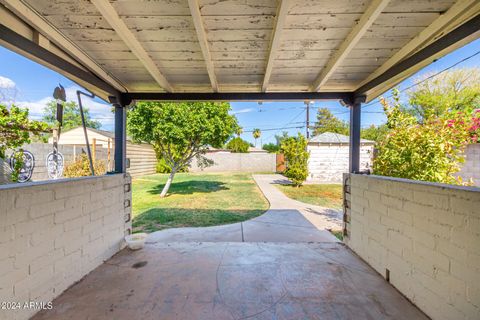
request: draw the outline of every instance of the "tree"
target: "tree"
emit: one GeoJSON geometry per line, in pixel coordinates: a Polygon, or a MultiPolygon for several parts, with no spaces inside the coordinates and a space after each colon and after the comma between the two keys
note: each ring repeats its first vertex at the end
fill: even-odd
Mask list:
{"type": "Polygon", "coordinates": [[[280,146],[283,140],[289,137],[288,135],[288,131],[283,131],[281,135],[277,135],[277,134],[274,135],[276,142],[277,146],[280,146]]]}
{"type": "Polygon", "coordinates": [[[335,117],[328,108],[319,108],[317,112],[317,121],[314,126],[314,135],[318,135],[327,132],[337,133],[347,135],[349,134],[349,124],[346,122],[335,117]]]}
{"type": "Polygon", "coordinates": [[[226,147],[230,152],[235,153],[248,153],[249,146],[250,146],[248,142],[244,140],[239,137],[236,137],[232,139],[227,143],[226,147]]]}
{"type": "Polygon", "coordinates": [[[49,130],[48,124],[38,121],[29,120],[28,115],[29,114],[28,109],[23,109],[13,105],[8,108],[7,106],[0,104],[0,158],[4,160],[6,159],[6,149],[14,149],[15,168],[12,174],[12,178],[15,182],[18,177],[18,172],[22,166],[22,152],[15,150],[25,144],[31,142],[31,135],[39,136],[49,130]]]}
{"type": "Polygon", "coordinates": [[[157,152],[163,157],[172,170],[160,195],[162,198],[166,195],[177,171],[190,163],[195,157],[200,167],[209,165],[208,161],[203,155],[209,147],[221,148],[232,135],[238,132],[239,128],[236,117],[228,113],[231,109],[228,103],[197,102],[193,103],[171,103],[149,102],[140,102],[129,111],[127,118],[127,131],[134,141],[151,143],[157,152]]]}
{"type": "Polygon", "coordinates": [[[424,76],[428,78],[421,78],[416,81],[417,84],[414,89],[408,93],[411,112],[423,122],[431,117],[440,116],[449,111],[461,111],[470,112],[480,107],[480,68],[467,68],[463,69],[453,69],[440,74],[432,78],[428,79],[429,75],[424,76]]]}
{"type": "Polygon", "coordinates": [[[380,126],[376,126],[372,124],[372,125],[368,127],[361,130],[361,138],[373,141],[381,141],[388,131],[388,127],[384,124],[378,125],[380,126]]]}
{"type": "Polygon", "coordinates": [[[298,187],[303,184],[306,179],[308,175],[308,165],[309,153],[307,150],[307,141],[305,137],[299,133],[297,137],[291,137],[287,138],[282,141],[281,150],[284,153],[287,166],[285,173],[286,176],[292,181],[293,185],[298,187]]]}
{"type": "Polygon", "coordinates": [[[445,111],[442,116],[432,115],[422,121],[413,115],[403,110],[399,102],[399,92],[394,90],[393,103],[381,98],[381,102],[387,116],[387,123],[388,131],[384,138],[377,145],[377,154],[373,164],[374,174],[418,180],[446,183],[463,184],[460,178],[456,178],[453,174],[459,171],[459,164],[465,160],[463,152],[466,144],[470,142],[478,142],[478,136],[480,132],[480,110],[467,113],[459,111],[445,111]]]}
{"type": "Polygon", "coordinates": [[[262,146],[262,148],[270,153],[277,153],[280,151],[280,147],[283,140],[287,138],[288,138],[288,133],[287,131],[283,131],[281,135],[274,134],[276,135],[274,136],[276,141],[275,143],[271,143],[265,144],[262,146]]]}
{"type": "MultiPolygon", "coordinates": [[[[62,129],[66,131],[67,130],[75,128],[82,125],[80,110],[76,102],[72,101],[63,102],[63,124],[62,129]]],[[[56,101],[52,100],[45,106],[44,111],[43,120],[50,125],[54,125],[56,122],[56,115],[57,105],[56,101]]],[[[86,126],[90,128],[97,129],[101,128],[101,122],[91,119],[88,108],[83,108],[86,126]]]]}
{"type": "Polygon", "coordinates": [[[261,130],[257,128],[253,130],[253,133],[252,133],[255,140],[255,148],[257,145],[257,139],[260,138],[261,134],[261,130]]]}
{"type": "Polygon", "coordinates": [[[273,143],[263,144],[262,148],[270,153],[277,153],[280,149],[280,148],[277,144],[273,143]]]}

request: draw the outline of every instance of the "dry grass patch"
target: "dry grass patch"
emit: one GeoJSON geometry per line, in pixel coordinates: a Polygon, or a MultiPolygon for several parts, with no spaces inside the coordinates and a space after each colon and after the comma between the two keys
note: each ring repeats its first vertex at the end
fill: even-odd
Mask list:
{"type": "Polygon", "coordinates": [[[291,185],[276,185],[287,197],[303,202],[328,208],[341,209],[342,205],[342,184],[306,184],[297,188],[291,185]]]}

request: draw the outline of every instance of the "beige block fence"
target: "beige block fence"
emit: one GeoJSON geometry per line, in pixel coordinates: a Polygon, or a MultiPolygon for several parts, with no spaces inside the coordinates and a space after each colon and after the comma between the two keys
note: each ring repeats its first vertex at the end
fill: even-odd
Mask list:
{"type": "MultiPolygon", "coordinates": [[[[124,235],[131,231],[131,180],[129,175],[116,174],[110,175],[0,186],[0,302],[31,302],[46,303],[52,300],[73,284],[105,261],[122,248],[124,235]]],[[[0,310],[0,319],[27,319],[39,310],[34,308],[22,308],[15,310],[0,310]]]]}
{"type": "Polygon", "coordinates": [[[345,243],[411,301],[433,319],[459,319],[480,319],[480,188],[465,187],[431,183],[385,177],[353,174],[344,174],[346,226],[345,243]]]}

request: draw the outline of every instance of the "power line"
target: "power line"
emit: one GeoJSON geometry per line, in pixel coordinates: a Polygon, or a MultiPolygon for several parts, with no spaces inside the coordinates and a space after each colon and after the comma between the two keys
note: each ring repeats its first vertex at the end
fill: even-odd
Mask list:
{"type": "MultiPolygon", "coordinates": [[[[287,129],[300,129],[305,127],[305,125],[301,125],[303,126],[298,126],[286,127],[276,128],[260,129],[262,131],[277,131],[287,129]]],[[[243,131],[243,133],[252,133],[253,131],[254,130],[250,130],[246,131],[243,131]]]]}
{"type": "MultiPolygon", "coordinates": [[[[296,121],[298,117],[302,115],[305,110],[303,107],[302,110],[287,123],[282,127],[286,127],[293,123],[294,123],[295,119],[296,121]]],[[[271,138],[271,137],[275,135],[273,134],[272,134],[266,138],[265,141],[266,141],[271,138]]],[[[283,129],[277,129],[276,132],[281,130],[283,129]]]]}
{"type": "MultiPolygon", "coordinates": [[[[414,87],[443,73],[444,72],[449,70],[466,61],[480,54],[480,51],[477,51],[477,52],[460,60],[453,64],[429,76],[424,79],[409,86],[401,90],[399,90],[399,94],[414,87]]],[[[362,105],[362,109],[375,104],[379,103],[378,99],[377,101],[371,102],[363,106],[362,105]]],[[[391,93],[390,95],[385,98],[390,98],[393,96],[391,93]]]]}

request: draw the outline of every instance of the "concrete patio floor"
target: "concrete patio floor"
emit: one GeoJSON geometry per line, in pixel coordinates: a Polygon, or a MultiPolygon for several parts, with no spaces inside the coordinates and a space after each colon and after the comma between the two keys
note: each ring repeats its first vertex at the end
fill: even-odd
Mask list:
{"type": "Polygon", "coordinates": [[[143,250],[134,252],[125,249],[91,273],[83,280],[69,289],[53,302],[54,309],[36,315],[33,320],[48,319],[163,319],[362,319],[428,319],[382,278],[340,243],[185,243],[152,243],[143,250]]]}
{"type": "Polygon", "coordinates": [[[256,175],[255,180],[271,204],[270,208],[264,215],[243,223],[207,228],[179,228],[152,233],[145,248],[139,251],[123,250],[66,291],[53,302],[54,309],[40,312],[32,319],[126,319],[186,319],[296,319],[428,319],[423,313],[408,301],[378,274],[329,233],[325,228],[339,221],[328,209],[304,204],[284,196],[272,183],[285,181],[281,175],[256,175]]]}

